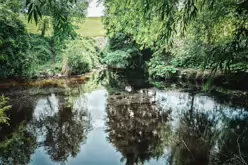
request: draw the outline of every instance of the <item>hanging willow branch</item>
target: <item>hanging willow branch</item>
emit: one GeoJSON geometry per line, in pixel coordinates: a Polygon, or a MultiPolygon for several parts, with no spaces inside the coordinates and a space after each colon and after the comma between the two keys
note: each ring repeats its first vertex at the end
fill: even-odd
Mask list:
{"type": "Polygon", "coordinates": [[[68,37],[70,37],[74,38],[76,35],[72,24],[70,19],[71,15],[79,17],[83,15],[84,17],[86,13],[82,11],[86,10],[86,8],[88,5],[88,0],[26,0],[26,6],[28,10],[28,20],[29,22],[33,20],[35,21],[36,25],[37,25],[40,20],[41,20],[43,15],[47,15],[53,17],[54,35],[61,39],[68,37]]]}

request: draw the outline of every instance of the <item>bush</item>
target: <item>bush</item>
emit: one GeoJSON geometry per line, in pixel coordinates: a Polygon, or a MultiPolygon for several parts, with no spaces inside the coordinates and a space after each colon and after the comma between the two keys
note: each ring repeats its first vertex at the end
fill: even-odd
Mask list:
{"type": "Polygon", "coordinates": [[[202,68],[205,60],[206,60],[206,49],[204,46],[204,45],[201,40],[194,40],[190,38],[186,38],[188,39],[177,41],[182,43],[179,44],[179,46],[175,46],[172,50],[175,56],[173,58],[170,63],[175,66],[177,67],[186,68],[202,68]]]}
{"type": "Polygon", "coordinates": [[[47,38],[42,37],[38,35],[32,35],[29,40],[31,46],[29,51],[30,51],[31,54],[37,58],[37,64],[41,65],[45,64],[49,61],[51,61],[52,57],[52,56],[49,43],[49,39],[47,38]]]}
{"type": "Polygon", "coordinates": [[[104,63],[109,66],[115,68],[125,68],[129,65],[129,61],[128,60],[130,56],[130,54],[126,52],[121,50],[118,50],[113,52],[107,53],[107,54],[105,58],[103,59],[103,63],[104,63]]]}
{"type": "Polygon", "coordinates": [[[101,57],[101,62],[109,67],[115,68],[132,69],[136,69],[143,68],[145,63],[144,60],[146,59],[146,55],[148,51],[143,51],[143,52],[139,49],[140,47],[131,36],[120,33],[108,39],[108,42],[106,47],[101,57]]]}
{"type": "Polygon", "coordinates": [[[135,68],[135,67],[137,64],[135,58],[137,58],[137,56],[141,56],[139,50],[136,48],[131,48],[127,49],[118,50],[111,52],[107,53],[105,57],[103,58],[102,62],[108,66],[110,67],[117,68],[135,68]]]}
{"type": "Polygon", "coordinates": [[[75,75],[76,74],[82,74],[90,71],[95,67],[99,66],[99,51],[95,44],[94,40],[89,38],[83,38],[81,39],[68,41],[67,40],[65,48],[61,51],[63,51],[63,71],[62,69],[63,74],[67,75],[71,74],[75,75]]]}
{"type": "Polygon", "coordinates": [[[25,28],[24,24],[18,19],[16,14],[15,14],[11,11],[5,8],[4,6],[0,5],[0,68],[1,72],[0,73],[0,77],[17,76],[21,76],[28,75],[29,71],[29,70],[32,66],[32,62],[34,57],[30,54],[28,53],[29,45],[29,37],[25,28]]]}
{"type": "Polygon", "coordinates": [[[128,48],[136,46],[138,46],[132,36],[131,36],[127,34],[121,33],[117,33],[119,34],[116,34],[108,39],[108,42],[106,48],[107,49],[110,51],[114,51],[128,48]]]}
{"type": "Polygon", "coordinates": [[[165,55],[159,54],[158,55],[154,55],[148,63],[148,68],[149,76],[153,78],[172,78],[170,77],[175,76],[178,70],[178,69],[171,65],[166,65],[165,60],[165,55]]]}

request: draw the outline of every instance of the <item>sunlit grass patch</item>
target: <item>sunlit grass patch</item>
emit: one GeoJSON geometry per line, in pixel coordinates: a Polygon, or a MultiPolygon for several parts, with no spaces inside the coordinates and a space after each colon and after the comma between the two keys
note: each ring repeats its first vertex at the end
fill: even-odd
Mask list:
{"type": "MultiPolygon", "coordinates": [[[[92,37],[101,36],[105,36],[105,32],[104,27],[101,20],[103,18],[99,17],[89,17],[84,20],[86,21],[74,21],[76,22],[72,24],[76,26],[76,31],[80,36],[85,37],[92,37]]],[[[27,29],[29,33],[36,34],[41,34],[40,30],[39,32],[38,30],[38,26],[36,26],[35,21],[28,22],[28,17],[22,14],[19,17],[21,21],[25,24],[27,29]]],[[[48,36],[52,35],[52,33],[53,29],[51,28],[52,29],[46,32],[46,36],[48,36]]]]}
{"type": "Polygon", "coordinates": [[[102,23],[102,18],[98,17],[88,17],[90,18],[86,18],[85,22],[81,23],[75,23],[74,25],[78,26],[79,29],[76,30],[77,33],[84,37],[90,37],[101,36],[105,36],[105,32],[104,27],[102,23]]]}

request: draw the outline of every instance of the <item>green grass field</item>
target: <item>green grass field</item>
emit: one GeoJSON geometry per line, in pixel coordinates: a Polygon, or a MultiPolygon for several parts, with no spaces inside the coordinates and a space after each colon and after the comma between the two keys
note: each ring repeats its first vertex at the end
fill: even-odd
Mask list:
{"type": "MultiPolygon", "coordinates": [[[[104,27],[103,25],[100,17],[88,17],[90,18],[86,18],[84,22],[80,23],[72,23],[78,27],[78,29],[76,29],[76,32],[83,37],[92,37],[101,36],[105,36],[105,32],[104,27]]],[[[36,25],[34,21],[28,23],[27,18],[26,16],[22,15],[19,16],[19,17],[21,21],[25,24],[27,29],[29,33],[38,34],[40,34],[40,31],[39,33],[38,28],[36,25]]],[[[52,33],[52,29],[46,33],[46,36],[50,36],[52,33]]]]}

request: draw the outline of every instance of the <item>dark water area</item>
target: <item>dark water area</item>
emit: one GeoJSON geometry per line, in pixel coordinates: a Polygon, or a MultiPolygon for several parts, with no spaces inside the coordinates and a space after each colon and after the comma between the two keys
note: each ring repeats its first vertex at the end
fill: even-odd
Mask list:
{"type": "Polygon", "coordinates": [[[0,88],[0,93],[10,98],[9,103],[13,107],[8,111],[9,125],[0,125],[0,165],[58,165],[62,164],[69,165],[136,165],[140,164],[151,165],[246,165],[248,161],[248,109],[232,102],[224,102],[214,95],[193,91],[174,90],[166,89],[162,90],[151,86],[148,82],[138,77],[128,78],[115,73],[106,72],[94,74],[87,81],[76,83],[62,83],[62,85],[43,86],[17,86],[9,88],[0,88]]]}

